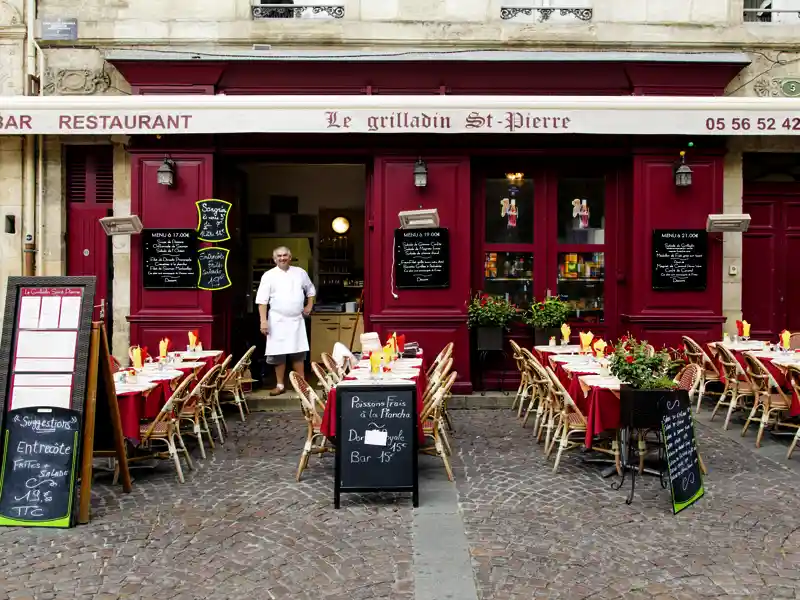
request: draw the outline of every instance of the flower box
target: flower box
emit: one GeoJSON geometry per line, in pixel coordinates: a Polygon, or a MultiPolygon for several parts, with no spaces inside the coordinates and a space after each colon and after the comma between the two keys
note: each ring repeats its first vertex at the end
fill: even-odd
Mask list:
{"type": "Polygon", "coordinates": [[[499,327],[478,327],[476,330],[476,342],[477,350],[485,352],[491,351],[495,351],[499,352],[503,350],[504,329],[499,327]]]}

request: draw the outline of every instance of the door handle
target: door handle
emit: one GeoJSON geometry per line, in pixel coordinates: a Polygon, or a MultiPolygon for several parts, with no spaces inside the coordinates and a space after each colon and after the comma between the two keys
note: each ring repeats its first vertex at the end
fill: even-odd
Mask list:
{"type": "Polygon", "coordinates": [[[105,299],[100,299],[100,304],[95,306],[95,308],[99,308],[99,318],[100,320],[104,320],[105,312],[105,299]]]}

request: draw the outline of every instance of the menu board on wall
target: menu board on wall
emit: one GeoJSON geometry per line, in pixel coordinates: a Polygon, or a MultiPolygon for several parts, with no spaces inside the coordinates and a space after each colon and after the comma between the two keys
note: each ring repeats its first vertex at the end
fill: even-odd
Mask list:
{"type": "Polygon", "coordinates": [[[198,238],[200,241],[216,243],[228,240],[230,236],[228,228],[228,218],[232,203],[223,200],[213,199],[207,199],[196,202],[198,213],[198,228],[197,226],[198,238]]]}
{"type": "Polygon", "coordinates": [[[141,234],[142,238],[143,266],[143,287],[151,289],[191,289],[197,287],[198,275],[198,269],[197,234],[195,230],[187,229],[144,229],[141,234]]]}
{"type": "Polygon", "coordinates": [[[231,281],[228,274],[227,263],[229,253],[228,249],[216,247],[201,248],[198,252],[199,272],[199,276],[197,288],[210,291],[222,290],[231,286],[231,281]]]}
{"type": "Polygon", "coordinates": [[[79,453],[87,382],[88,362],[95,283],[95,277],[9,277],[3,328],[3,343],[0,347],[0,415],[2,419],[2,473],[0,477],[0,525],[68,527],[73,524],[77,457],[79,453]]]}
{"type": "Polygon", "coordinates": [[[441,289],[450,287],[450,255],[449,230],[444,228],[432,228],[428,229],[395,229],[394,250],[396,288],[401,289],[441,289]]]}
{"type": "Polygon", "coordinates": [[[338,437],[334,494],[335,507],[339,509],[341,493],[379,491],[412,492],[414,506],[418,505],[417,425],[418,420],[415,384],[403,385],[372,385],[350,384],[343,382],[336,390],[337,429],[338,437]]]}
{"type": "Polygon", "coordinates": [[[708,237],[706,230],[654,230],[652,242],[652,286],[653,290],[672,291],[701,291],[707,288],[708,237]]]}

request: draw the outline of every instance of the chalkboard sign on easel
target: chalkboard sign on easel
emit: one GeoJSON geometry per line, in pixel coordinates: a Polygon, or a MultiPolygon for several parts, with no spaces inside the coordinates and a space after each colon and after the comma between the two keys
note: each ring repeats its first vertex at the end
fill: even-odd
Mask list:
{"type": "Polygon", "coordinates": [[[706,230],[654,230],[652,241],[652,289],[662,291],[701,291],[707,288],[708,236],[706,230]]]}
{"type": "Polygon", "coordinates": [[[196,202],[198,213],[198,224],[197,228],[198,236],[199,241],[216,243],[228,240],[230,236],[228,228],[228,218],[232,203],[223,200],[213,199],[207,199],[196,202]]]}
{"type": "Polygon", "coordinates": [[[153,289],[192,289],[196,287],[198,277],[197,246],[197,236],[196,231],[189,229],[146,229],[141,232],[142,254],[143,282],[144,288],[153,289]]]}
{"type": "Polygon", "coordinates": [[[68,527],[72,525],[81,420],[81,413],[77,410],[55,407],[31,407],[8,411],[3,443],[6,450],[0,477],[0,525],[12,525],[54,527],[68,527]]]}
{"type": "Polygon", "coordinates": [[[95,277],[10,277],[8,281],[0,358],[0,415],[2,419],[2,472],[0,476],[0,525],[51,527],[71,527],[74,523],[78,458],[82,433],[95,282],[95,277]]]}
{"type": "Polygon", "coordinates": [[[701,460],[698,453],[688,393],[679,391],[673,399],[666,400],[662,422],[662,431],[665,447],[672,494],[673,510],[675,514],[688,507],[704,495],[701,460]]]}
{"type": "Polygon", "coordinates": [[[444,228],[431,228],[427,229],[395,229],[394,248],[394,257],[396,272],[396,288],[401,289],[441,289],[450,287],[450,251],[449,230],[444,228]]]}
{"type": "Polygon", "coordinates": [[[228,249],[216,247],[201,248],[198,252],[199,274],[197,288],[210,291],[217,291],[230,287],[232,283],[228,274],[227,262],[229,253],[228,249]]]}
{"type": "Polygon", "coordinates": [[[335,508],[340,508],[340,493],[355,493],[384,491],[412,493],[413,506],[417,507],[419,502],[418,485],[418,416],[416,390],[415,384],[367,385],[359,383],[342,382],[336,389],[337,447],[335,465],[334,502],[335,508]]]}

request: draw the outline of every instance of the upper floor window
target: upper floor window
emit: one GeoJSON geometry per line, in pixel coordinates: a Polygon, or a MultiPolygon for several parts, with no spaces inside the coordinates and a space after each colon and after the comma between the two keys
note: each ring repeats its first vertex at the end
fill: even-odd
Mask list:
{"type": "Polygon", "coordinates": [[[344,6],[342,2],[327,2],[323,0],[251,0],[251,10],[252,18],[256,20],[269,19],[314,18],[330,19],[331,18],[340,19],[344,17],[344,6]]]}
{"type": "Polygon", "coordinates": [[[592,0],[505,0],[501,8],[501,19],[524,23],[535,22],[539,23],[548,22],[587,22],[592,20],[593,15],[592,0]]]}
{"type": "Polygon", "coordinates": [[[783,24],[800,24],[800,0],[745,0],[744,7],[744,22],[767,22],[783,24]]]}

